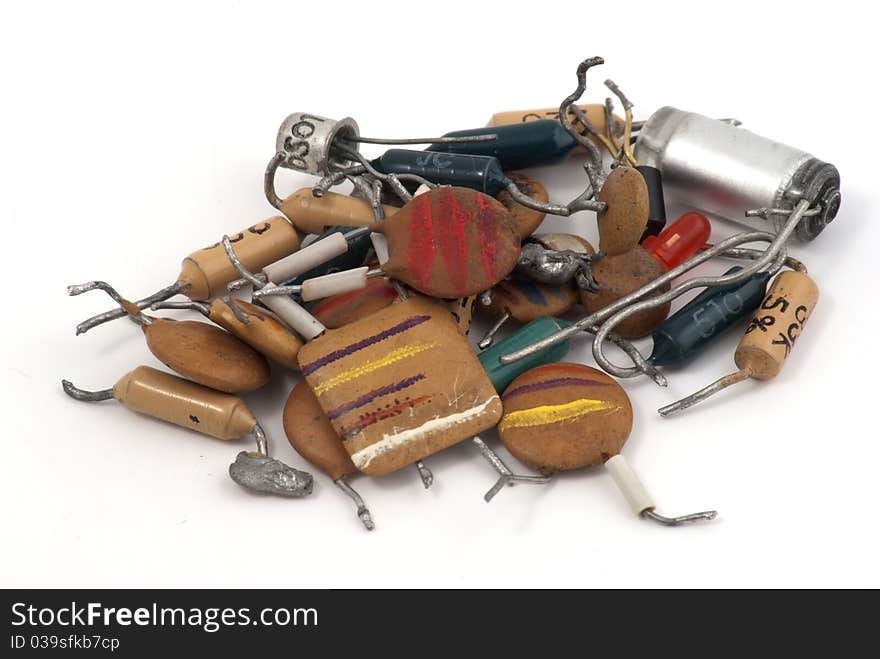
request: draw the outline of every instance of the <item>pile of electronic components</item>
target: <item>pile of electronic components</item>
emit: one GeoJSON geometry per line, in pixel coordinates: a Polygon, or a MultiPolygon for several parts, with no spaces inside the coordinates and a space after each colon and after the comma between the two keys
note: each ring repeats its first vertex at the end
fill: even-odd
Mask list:
{"type": "Polygon", "coordinates": [[[668,525],[715,517],[714,510],[671,518],[662,516],[621,451],[634,423],[630,399],[616,379],[645,375],[665,386],[662,367],[684,363],[720,333],[740,323],[744,334],[733,357],[738,371],[659,411],[662,416],[682,410],[742,378],[771,379],[779,372],[817,301],[818,290],[802,264],[786,254],[788,239],[813,240],[840,208],[840,180],[836,168],[806,153],[749,132],[736,124],[664,106],[643,122],[634,122],[631,102],[611,80],[604,82],[624,109],[620,118],[612,103],[580,105],[589,68],[604,62],[594,57],[577,67],[578,88],[556,108],[498,113],[486,127],[453,132],[439,138],[383,140],[361,137],[356,121],[296,113],[283,121],[265,179],[265,196],[281,213],[186,257],[176,282],[151,296],[130,302],[101,280],[68,288],[71,296],[99,288],[119,306],[78,325],[78,334],[122,316],[140,325],[150,351],[179,376],[140,365],[105,391],[84,391],[65,380],[64,391],[80,401],[115,399],[133,410],[224,440],[253,437],[257,450],[240,452],[228,471],[236,483],[253,490],[300,498],[312,492],[312,476],[269,457],[265,432],[239,395],[257,390],[270,379],[269,361],[302,374],[283,408],[283,426],[293,448],[350,496],[365,527],[374,528],[370,511],[346,480],[355,474],[380,477],[413,464],[427,488],[434,478],[422,459],[468,439],[500,474],[486,501],[509,483],[545,483],[555,472],[604,465],[637,515],[668,525]],[[567,161],[584,163],[585,191],[567,203],[551,202],[542,184],[517,170],[567,161]],[[585,210],[596,212],[599,240],[596,246],[575,234],[536,232],[547,213],[562,216],[585,210]],[[314,186],[281,199],[275,192],[275,173],[280,166],[315,176],[314,186]],[[582,332],[591,333],[597,368],[563,361],[571,340],[582,332]],[[705,213],[745,223],[751,229],[709,246],[710,224],[705,213]],[[477,435],[492,428],[511,454],[537,474],[517,474],[477,435]],[[742,260],[718,276],[684,277],[697,265],[718,258],[742,260]],[[492,318],[492,329],[473,346],[466,336],[474,313],[492,318]],[[191,309],[211,321],[175,320],[145,313],[161,309],[191,309]],[[670,317],[671,300],[696,287],[704,291],[670,317]],[[692,210],[667,225],[664,197],[692,210]],[[631,363],[616,365],[604,353],[609,341],[621,349],[631,363]],[[394,146],[372,160],[361,154],[363,143],[394,146]],[[630,340],[651,336],[653,353],[644,357],[630,340]],[[587,314],[574,322],[563,319],[580,303],[587,314]],[[329,191],[350,181],[351,196],[329,191]],[[496,333],[519,324],[497,343],[496,333]],[[750,243],[768,243],[764,249],[741,247],[750,243]]]}

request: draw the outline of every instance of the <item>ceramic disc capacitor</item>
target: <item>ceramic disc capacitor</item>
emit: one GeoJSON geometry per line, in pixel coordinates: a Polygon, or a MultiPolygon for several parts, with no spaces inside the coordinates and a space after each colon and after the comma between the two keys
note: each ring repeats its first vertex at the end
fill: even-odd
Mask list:
{"type": "Polygon", "coordinates": [[[372,314],[392,304],[398,297],[397,293],[386,278],[377,278],[369,280],[364,288],[326,298],[317,303],[308,310],[328,329],[336,329],[372,314]]]}
{"type": "Polygon", "coordinates": [[[230,393],[240,393],[254,391],[267,383],[270,375],[270,367],[264,356],[228,332],[212,324],[195,321],[179,321],[172,319],[147,316],[134,304],[124,299],[110,286],[104,282],[89,282],[85,284],[67,287],[69,295],[77,295],[94,290],[103,290],[120,305],[134,322],[141,327],[148,347],[155,357],[177,372],[198,383],[219,391],[230,393]]]}
{"type": "Polygon", "coordinates": [[[374,524],[371,514],[360,495],[348,484],[347,478],[359,473],[348,454],[312,390],[305,381],[300,381],[293,388],[285,404],[282,417],[285,434],[294,450],[309,462],[324,471],[342,491],[354,501],[357,507],[357,514],[367,530],[374,530],[374,524]]]}
{"type": "Polygon", "coordinates": [[[641,164],[656,167],[661,171],[667,201],[720,216],[763,231],[778,232],[797,203],[803,199],[809,201],[814,212],[803,216],[794,234],[804,241],[812,240],[835,218],[840,206],[840,177],[836,168],[805,152],[761,136],[727,122],[670,107],[662,107],[644,123],[635,147],[635,154],[641,164]],[[766,220],[759,216],[745,217],[746,211],[766,209],[766,220]]]}
{"type": "Polygon", "coordinates": [[[660,409],[659,413],[664,416],[686,409],[725,388],[748,378],[767,380],[774,378],[779,373],[817,302],[819,292],[817,286],[807,274],[797,271],[788,271],[778,274],[760,305],[755,312],[748,327],[735,352],[734,359],[738,371],[722,378],[701,390],[687,397],[660,409]]]}
{"type": "Polygon", "coordinates": [[[242,300],[225,297],[213,299],[210,304],[190,301],[184,302],[166,301],[152,305],[152,310],[167,309],[190,309],[200,312],[213,322],[229,332],[268,358],[291,370],[298,370],[297,354],[303,342],[296,334],[277,319],[271,312],[242,300]]]}
{"type": "Polygon", "coordinates": [[[559,286],[538,284],[528,278],[514,277],[503,280],[491,289],[491,302],[486,308],[487,313],[496,320],[477,345],[482,349],[486,349],[493,343],[494,337],[503,325],[511,319],[519,323],[527,323],[543,316],[553,316],[566,314],[579,300],[576,288],[571,283],[559,286]]]}
{"type": "Polygon", "coordinates": [[[656,513],[654,503],[626,460],[620,453],[632,430],[633,412],[629,397],[615,380],[598,370],[581,364],[560,363],[539,366],[524,373],[511,382],[502,395],[504,413],[498,425],[498,433],[503,444],[518,460],[544,474],[580,469],[604,464],[637,515],[668,525],[714,518],[716,513],[711,511],[674,518],[666,518],[656,513]]]}
{"type": "Polygon", "coordinates": [[[421,297],[413,297],[337,330],[330,330],[303,346],[299,355],[301,370],[357,468],[367,474],[377,476],[388,474],[494,426],[502,414],[500,399],[469,345],[444,305],[421,297]]]}

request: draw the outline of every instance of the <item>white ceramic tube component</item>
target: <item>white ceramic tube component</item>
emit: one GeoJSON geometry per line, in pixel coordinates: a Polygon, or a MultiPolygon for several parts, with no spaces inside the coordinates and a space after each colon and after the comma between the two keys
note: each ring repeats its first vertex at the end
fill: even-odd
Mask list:
{"type": "Polygon", "coordinates": [[[287,281],[348,251],[348,245],[344,233],[336,232],[282,259],[263,268],[263,272],[266,276],[267,280],[273,282],[282,282],[287,281]]]}
{"type": "MultiPolygon", "coordinates": [[[[306,341],[311,340],[326,331],[326,327],[307,311],[294,301],[290,296],[265,296],[262,300],[265,305],[274,312],[277,316],[306,341]]],[[[274,288],[276,284],[268,283],[263,289],[274,288]]]]}
{"type": "Polygon", "coordinates": [[[338,272],[312,278],[303,282],[300,295],[303,300],[307,302],[357,290],[366,287],[368,266],[338,272]]]}
{"type": "Polygon", "coordinates": [[[619,454],[606,461],[605,466],[610,473],[617,486],[631,506],[636,515],[640,515],[645,511],[654,509],[655,505],[644,486],[624,456],[619,454]]]}

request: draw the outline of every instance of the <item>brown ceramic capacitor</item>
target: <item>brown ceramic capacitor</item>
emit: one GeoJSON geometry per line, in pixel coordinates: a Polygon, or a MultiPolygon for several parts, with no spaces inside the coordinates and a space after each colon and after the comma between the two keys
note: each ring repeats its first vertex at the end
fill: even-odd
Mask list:
{"type": "Polygon", "coordinates": [[[152,305],[152,310],[167,309],[190,309],[200,312],[213,322],[240,339],[263,355],[289,369],[298,370],[297,354],[303,342],[294,332],[283,324],[269,311],[242,300],[233,300],[227,296],[215,299],[209,304],[197,302],[163,302],[152,305]]]}
{"type": "Polygon", "coordinates": [[[492,288],[490,293],[491,301],[485,310],[496,321],[477,344],[482,349],[486,349],[492,344],[495,336],[502,326],[511,318],[522,325],[542,316],[558,316],[567,312],[577,303],[578,297],[575,285],[567,284],[559,286],[539,284],[529,279],[516,276],[504,280],[492,288]]]}
{"type": "Polygon", "coordinates": [[[387,278],[368,279],[367,285],[361,289],[332,296],[318,302],[309,311],[326,327],[330,329],[336,329],[374,313],[392,304],[397,298],[397,294],[387,278]]]}
{"type": "Polygon", "coordinates": [[[523,373],[507,386],[502,396],[504,413],[498,425],[498,434],[505,447],[520,461],[545,474],[579,469],[601,464],[605,466],[637,515],[671,526],[717,516],[713,510],[674,518],[667,518],[655,512],[655,505],[633,470],[620,452],[631,433],[633,422],[633,411],[628,395],[617,382],[601,371],[581,364],[559,363],[539,366],[523,373]]]}
{"type": "Polygon", "coordinates": [[[362,472],[376,476],[391,473],[495,425],[501,414],[500,400],[485,372],[445,306],[419,296],[407,299],[338,330],[330,330],[304,345],[299,355],[302,372],[355,465],[362,472]]]}
{"type": "MultiPolygon", "coordinates": [[[[638,244],[624,254],[602,258],[592,264],[592,272],[599,289],[597,292],[580,290],[581,302],[589,314],[597,312],[661,276],[665,274],[665,270],[655,258],[638,244]]],[[[649,334],[667,318],[670,308],[670,302],[662,305],[636,313],[615,326],[615,332],[627,339],[644,337],[649,334]]],[[[668,283],[653,295],[659,295],[669,290],[668,283]]]]}
{"type": "Polygon", "coordinates": [[[662,417],[687,408],[729,386],[749,378],[768,380],[777,376],[801,333],[818,300],[819,292],[815,282],[803,271],[786,271],[776,276],[763,301],[754,314],[735,352],[734,359],[738,371],[722,378],[701,390],[687,397],[660,409],[662,417]]]}
{"type": "Polygon", "coordinates": [[[530,237],[530,242],[535,242],[549,249],[560,251],[571,251],[579,254],[594,255],[596,250],[586,238],[574,234],[560,233],[543,233],[541,234],[535,234],[530,237]]]}
{"type": "MultiPolygon", "coordinates": [[[[545,217],[545,213],[525,206],[514,200],[510,193],[505,190],[498,194],[497,199],[510,213],[516,230],[522,240],[531,235],[540,225],[545,217]]],[[[536,180],[523,174],[515,172],[505,172],[505,174],[523,193],[541,203],[549,203],[549,195],[546,189],[536,180]]]]}
{"type": "Polygon", "coordinates": [[[283,425],[285,433],[292,447],[305,459],[325,472],[339,488],[354,500],[357,506],[357,514],[366,528],[372,530],[374,525],[370,512],[359,495],[347,484],[346,477],[359,473],[312,390],[305,381],[299,381],[292,390],[283,409],[283,425]]]}
{"type": "Polygon", "coordinates": [[[611,171],[596,198],[607,205],[606,209],[598,214],[597,218],[599,235],[599,251],[606,256],[615,256],[623,254],[638,244],[647,224],[649,213],[649,202],[647,186],[643,177],[635,168],[620,166],[611,171]]]}
{"type": "Polygon", "coordinates": [[[419,195],[377,227],[387,239],[389,259],[380,266],[385,274],[404,283],[429,296],[447,299],[465,297],[485,291],[509,274],[516,264],[520,249],[520,241],[508,211],[494,198],[470,189],[455,187],[439,187],[419,195]]]}
{"type": "MultiPolygon", "coordinates": [[[[498,126],[545,119],[559,119],[559,106],[551,108],[533,109],[501,112],[493,114],[486,126],[498,126]]],[[[591,126],[597,133],[606,134],[606,110],[603,104],[586,104],[580,106],[591,126]]],[[[571,113],[572,123],[577,130],[599,144],[595,137],[588,132],[584,128],[577,120],[573,112],[571,113]]],[[[624,120],[613,114],[615,131],[616,135],[623,135],[624,120]]],[[[583,151],[582,147],[578,147],[574,152],[583,151]]]]}
{"type": "Polygon", "coordinates": [[[103,290],[125,309],[132,321],[141,326],[149,349],[158,359],[177,372],[198,383],[217,390],[232,393],[251,392],[267,383],[270,375],[269,365],[265,358],[252,348],[221,328],[207,323],[192,321],[178,321],[167,318],[156,318],[145,315],[137,306],[121,297],[114,289],[104,282],[90,282],[82,285],[68,287],[69,295],[76,295],[93,290],[103,290]]]}

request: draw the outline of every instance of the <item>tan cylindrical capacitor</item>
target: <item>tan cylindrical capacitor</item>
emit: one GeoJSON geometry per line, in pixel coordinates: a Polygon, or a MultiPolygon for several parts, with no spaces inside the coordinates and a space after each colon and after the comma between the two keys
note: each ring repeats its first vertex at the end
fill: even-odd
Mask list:
{"type": "MultiPolygon", "coordinates": [[[[500,112],[493,115],[486,126],[498,126],[545,119],[559,119],[559,107],[552,108],[532,109],[500,112]]],[[[591,126],[598,132],[602,134],[606,133],[605,112],[605,106],[601,104],[586,104],[580,106],[591,126]]],[[[613,115],[615,127],[615,134],[622,135],[624,127],[624,120],[616,115],[613,115]]],[[[587,134],[598,146],[602,145],[593,137],[588,135],[583,127],[576,119],[574,113],[571,113],[572,124],[583,134],[587,134]]],[[[578,146],[573,152],[583,151],[582,147],[578,146]]]]}
{"type": "Polygon", "coordinates": [[[771,379],[778,374],[802,330],[818,299],[819,291],[814,281],[805,273],[787,270],[776,277],[761,305],[757,310],[736,350],[734,359],[738,368],[748,372],[748,376],[761,380],[771,379]]]}
{"type": "MultiPolygon", "coordinates": [[[[286,198],[281,204],[280,209],[300,231],[307,233],[322,234],[327,228],[335,226],[346,226],[355,227],[366,226],[375,227],[377,223],[369,202],[363,199],[325,191],[321,197],[314,197],[311,188],[302,188],[286,198]]],[[[396,206],[382,205],[387,218],[398,211],[396,206]]]]}
{"type": "Polygon", "coordinates": [[[113,397],[129,409],[223,440],[240,439],[249,435],[257,424],[257,420],[242,400],[236,396],[219,392],[165,372],[146,366],[139,366],[119,380],[112,389],[113,397]]]}
{"type": "Polygon", "coordinates": [[[661,416],[666,416],[693,406],[725,388],[749,378],[764,380],[772,379],[779,373],[817,302],[819,293],[816,284],[804,271],[787,271],[777,275],[763,301],[755,313],[735,352],[734,361],[739,370],[723,377],[693,394],[657,410],[661,416]]]}
{"type": "MultiPolygon", "coordinates": [[[[299,249],[302,237],[290,222],[282,216],[274,216],[230,237],[240,261],[251,271],[259,271],[264,267],[281,259],[299,249]]],[[[195,252],[185,258],[177,281],[181,288],[180,292],[193,300],[209,300],[225,292],[227,284],[240,276],[227,257],[222,246],[219,242],[195,252]]]]}

